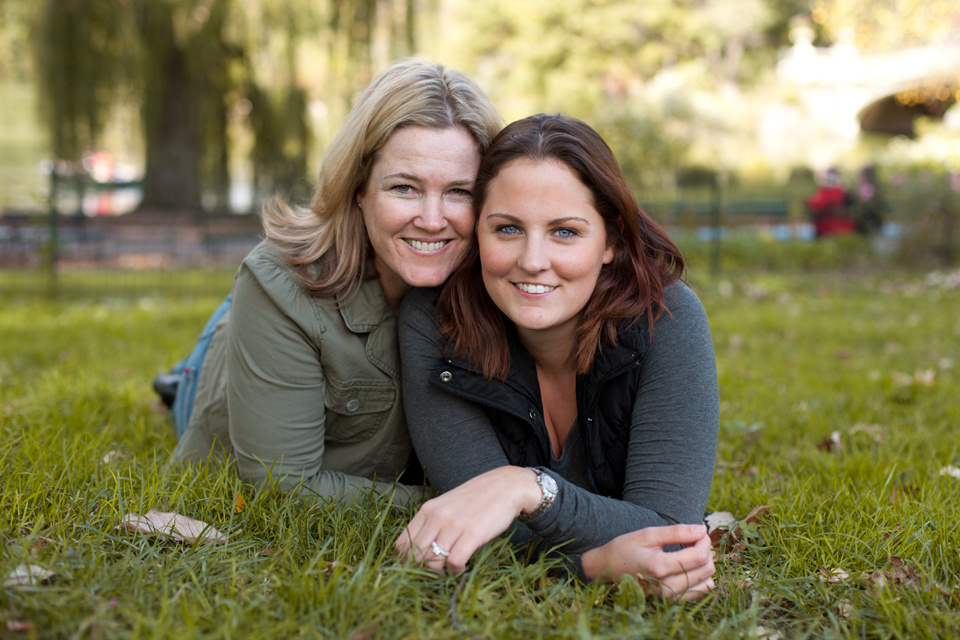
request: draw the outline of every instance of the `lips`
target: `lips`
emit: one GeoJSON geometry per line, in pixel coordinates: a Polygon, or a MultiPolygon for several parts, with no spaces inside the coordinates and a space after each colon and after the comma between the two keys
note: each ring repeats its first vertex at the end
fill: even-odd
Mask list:
{"type": "Polygon", "coordinates": [[[436,251],[440,249],[450,242],[450,240],[445,240],[426,242],[418,240],[405,238],[404,241],[413,248],[419,251],[429,252],[436,251]]]}
{"type": "Polygon", "coordinates": [[[551,286],[539,284],[515,283],[515,286],[526,293],[537,294],[547,293],[556,289],[556,286],[551,286]]]}

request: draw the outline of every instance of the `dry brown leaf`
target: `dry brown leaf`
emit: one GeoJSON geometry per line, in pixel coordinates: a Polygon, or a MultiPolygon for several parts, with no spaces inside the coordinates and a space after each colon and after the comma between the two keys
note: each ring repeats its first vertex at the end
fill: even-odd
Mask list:
{"type": "Polygon", "coordinates": [[[744,523],[753,524],[757,523],[770,509],[770,505],[762,505],[754,508],[743,520],[744,523]]]}
{"type": "Polygon", "coordinates": [[[142,516],[134,513],[126,515],[117,528],[124,529],[149,535],[165,535],[182,542],[193,543],[197,540],[219,544],[224,544],[227,540],[225,535],[207,523],[172,512],[162,512],[152,509],[142,516]]]}
{"type": "Polygon", "coordinates": [[[854,611],[854,607],[849,599],[842,599],[838,604],[838,616],[842,618],[850,618],[854,611]]]}
{"type": "Polygon", "coordinates": [[[841,435],[840,431],[833,431],[828,439],[826,439],[817,444],[817,449],[821,451],[831,452],[842,448],[841,435]]]}
{"type": "Polygon", "coordinates": [[[275,552],[275,548],[267,548],[258,554],[259,556],[264,557],[270,557],[275,552]]]}
{"type": "Polygon", "coordinates": [[[36,626],[34,622],[15,620],[6,620],[6,628],[8,631],[21,633],[34,631],[36,626]]]}
{"type": "Polygon", "coordinates": [[[8,574],[4,582],[4,587],[14,587],[38,585],[56,576],[57,574],[37,565],[29,564],[21,564],[8,574]]]}
{"type": "Polygon", "coordinates": [[[822,568],[819,570],[826,582],[832,584],[841,582],[849,578],[849,574],[842,569],[838,568],[830,569],[822,568]]]}
{"type": "Polygon", "coordinates": [[[376,637],[378,631],[381,625],[375,624],[367,628],[360,630],[355,630],[351,635],[351,640],[369,640],[372,638],[376,637]]]}
{"type": "Polygon", "coordinates": [[[724,511],[725,512],[712,512],[703,519],[708,528],[708,533],[720,528],[730,529],[729,527],[736,523],[736,519],[732,513],[724,511]]]}
{"type": "Polygon", "coordinates": [[[338,567],[343,569],[351,573],[352,573],[356,570],[351,566],[346,564],[340,561],[333,561],[325,564],[324,572],[328,574],[333,572],[338,567]]]}
{"type": "Polygon", "coordinates": [[[918,487],[910,485],[900,485],[895,487],[889,498],[889,502],[892,504],[896,504],[901,499],[908,499],[917,497],[921,491],[918,487]]]}

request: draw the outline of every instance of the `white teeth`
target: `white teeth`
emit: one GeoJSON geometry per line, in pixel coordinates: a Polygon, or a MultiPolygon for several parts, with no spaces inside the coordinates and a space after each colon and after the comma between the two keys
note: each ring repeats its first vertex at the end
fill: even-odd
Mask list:
{"type": "Polygon", "coordinates": [[[548,292],[553,290],[557,287],[550,286],[540,285],[535,285],[519,283],[516,286],[521,290],[528,293],[540,294],[548,292]]]}
{"type": "Polygon", "coordinates": [[[408,243],[415,249],[422,251],[434,251],[439,249],[445,245],[447,241],[433,242],[429,243],[416,240],[407,240],[408,243]]]}

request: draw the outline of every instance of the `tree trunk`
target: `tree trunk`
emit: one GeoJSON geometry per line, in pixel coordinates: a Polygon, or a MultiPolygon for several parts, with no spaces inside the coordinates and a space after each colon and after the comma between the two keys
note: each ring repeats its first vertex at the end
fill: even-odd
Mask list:
{"type": "Polygon", "coordinates": [[[141,209],[161,209],[197,212],[201,210],[199,171],[200,147],[199,107],[192,90],[193,84],[185,52],[175,41],[170,10],[161,3],[150,3],[151,9],[141,22],[141,33],[148,62],[154,75],[154,82],[146,81],[142,111],[145,133],[146,161],[141,209]]]}

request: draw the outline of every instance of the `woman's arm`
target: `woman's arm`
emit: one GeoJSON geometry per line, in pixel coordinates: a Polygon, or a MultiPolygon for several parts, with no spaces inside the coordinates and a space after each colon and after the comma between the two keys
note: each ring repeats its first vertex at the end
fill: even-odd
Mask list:
{"type": "MultiPolygon", "coordinates": [[[[246,262],[236,277],[229,328],[227,392],[231,439],[241,477],[258,484],[274,480],[284,489],[324,497],[340,496],[348,499],[374,488],[382,492],[393,491],[393,484],[335,471],[321,470],[325,453],[325,380],[320,358],[318,333],[322,330],[318,318],[311,327],[295,320],[294,310],[281,308],[264,287],[295,287],[291,275],[278,267],[264,269],[261,261],[255,274],[246,262]]],[[[420,496],[420,489],[397,484],[395,498],[401,503],[420,496]]]]}
{"type": "MultiPolygon", "coordinates": [[[[712,479],[718,423],[718,402],[715,363],[705,314],[695,295],[681,283],[667,290],[673,318],[665,315],[655,326],[654,340],[645,356],[632,420],[623,501],[599,496],[556,477],[560,490],[552,507],[528,523],[531,529],[553,543],[570,542],[564,549],[574,555],[603,546],[621,536],[650,527],[700,522],[712,479]]],[[[411,292],[400,317],[400,338],[406,408],[412,440],[434,486],[447,492],[480,474],[509,464],[485,412],[478,406],[435,389],[427,381],[439,351],[431,296],[426,292],[411,292]]],[[[471,506],[462,528],[474,527],[472,521],[504,520],[500,512],[517,506],[510,500],[483,502],[465,486],[450,495],[471,506]]],[[[403,554],[411,545],[401,540],[397,547],[403,554]]],[[[430,563],[437,560],[423,555],[430,563]]]]}

